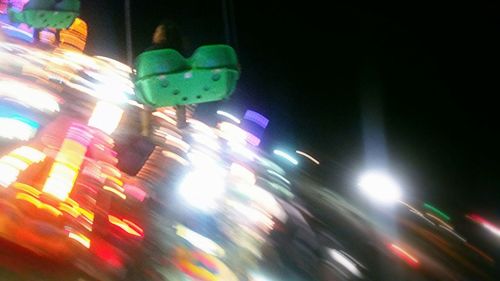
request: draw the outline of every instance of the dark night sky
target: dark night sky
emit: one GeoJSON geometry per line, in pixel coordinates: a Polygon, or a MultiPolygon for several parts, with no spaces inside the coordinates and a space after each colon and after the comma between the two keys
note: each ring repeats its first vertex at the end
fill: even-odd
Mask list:
{"type": "MultiPolygon", "coordinates": [[[[278,1],[234,1],[234,30],[231,42],[237,48],[242,68],[242,75],[236,92],[230,101],[220,104],[235,111],[254,108],[271,118],[264,146],[287,145],[310,151],[324,161],[323,168],[332,184],[352,181],[352,175],[362,171],[367,155],[372,155],[382,162],[385,149],[388,167],[400,178],[404,186],[426,199],[449,208],[500,210],[500,140],[497,96],[499,92],[500,36],[499,5],[476,2],[445,4],[414,2],[393,5],[377,3],[364,5],[333,3],[278,1]],[[373,154],[363,150],[366,138],[384,147],[373,154]]],[[[205,0],[166,1],[131,0],[134,47],[135,54],[148,47],[155,25],[163,18],[171,18],[178,22],[190,42],[190,51],[202,44],[225,43],[225,35],[221,1],[205,0]]],[[[88,52],[124,59],[125,54],[122,0],[83,0],[82,15],[90,24],[88,52]]],[[[200,112],[212,112],[217,106],[212,104],[201,107],[200,112]]]]}

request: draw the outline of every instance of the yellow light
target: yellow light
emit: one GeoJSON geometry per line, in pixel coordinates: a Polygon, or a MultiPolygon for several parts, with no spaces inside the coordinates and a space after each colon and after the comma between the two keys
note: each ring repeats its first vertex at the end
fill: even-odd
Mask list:
{"type": "Polygon", "coordinates": [[[59,204],[59,210],[63,211],[67,213],[73,217],[77,217],[81,214],[78,211],[71,206],[63,202],[59,204]]]}
{"type": "Polygon", "coordinates": [[[126,195],[118,190],[112,187],[106,186],[104,186],[103,189],[107,191],[109,191],[118,196],[124,200],[126,199],[126,195]]]}
{"type": "Polygon", "coordinates": [[[42,152],[38,150],[28,146],[23,146],[16,149],[12,152],[13,155],[22,157],[24,159],[28,160],[30,162],[35,163],[43,161],[45,159],[46,155],[42,152]]]}
{"type": "Polygon", "coordinates": [[[96,105],[92,114],[88,122],[89,126],[99,129],[108,134],[112,134],[118,126],[123,114],[123,110],[119,107],[115,105],[108,102],[103,101],[99,101],[96,105]]]}
{"type": "Polygon", "coordinates": [[[78,211],[91,222],[93,222],[94,218],[94,213],[83,208],[78,208],[78,211]]]}
{"type": "Polygon", "coordinates": [[[38,197],[41,193],[39,190],[29,185],[17,182],[13,184],[13,187],[19,190],[29,194],[33,196],[34,197],[38,197]]]}
{"type": "Polygon", "coordinates": [[[83,234],[79,234],[71,232],[69,232],[68,236],[69,238],[74,240],[78,242],[86,248],[90,248],[90,239],[84,235],[83,234]]]}
{"type": "Polygon", "coordinates": [[[1,160],[2,162],[7,164],[21,171],[22,171],[28,168],[29,164],[23,161],[18,158],[13,157],[13,156],[8,155],[1,158],[1,160]]]}

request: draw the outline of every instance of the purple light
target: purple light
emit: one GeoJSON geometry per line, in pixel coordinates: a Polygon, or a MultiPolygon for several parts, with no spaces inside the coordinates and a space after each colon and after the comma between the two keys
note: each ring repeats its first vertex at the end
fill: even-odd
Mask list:
{"type": "Polygon", "coordinates": [[[251,110],[247,110],[244,116],[244,119],[251,121],[255,123],[261,127],[265,129],[267,126],[270,120],[259,113],[256,112],[251,110]]]}

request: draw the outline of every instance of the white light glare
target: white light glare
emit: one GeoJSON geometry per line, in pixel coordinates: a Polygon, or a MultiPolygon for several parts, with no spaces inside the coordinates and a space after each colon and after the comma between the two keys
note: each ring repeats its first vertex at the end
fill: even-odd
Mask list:
{"type": "Polygon", "coordinates": [[[281,157],[285,159],[294,165],[298,165],[298,160],[297,160],[285,152],[277,149],[276,149],[272,152],[276,155],[281,157]]]}
{"type": "Polygon", "coordinates": [[[119,107],[111,103],[103,101],[99,101],[96,105],[92,114],[87,124],[92,127],[97,128],[108,134],[112,134],[115,131],[119,124],[123,114],[123,110],[119,107]]]}
{"type": "Polygon", "coordinates": [[[401,191],[399,186],[392,178],[385,174],[380,172],[368,172],[362,176],[358,184],[360,188],[367,196],[376,201],[382,203],[387,204],[396,202],[400,200],[401,196],[401,191]]]}
{"type": "Polygon", "coordinates": [[[209,212],[215,208],[217,203],[216,201],[222,196],[225,190],[224,181],[224,176],[219,170],[209,169],[201,169],[193,171],[186,175],[179,188],[179,193],[185,201],[193,207],[209,212]]]}
{"type": "Polygon", "coordinates": [[[241,122],[240,119],[239,119],[233,115],[229,113],[224,111],[219,110],[218,109],[217,114],[225,117],[229,119],[238,124],[242,123],[241,122]]]}
{"type": "Polygon", "coordinates": [[[358,269],[355,263],[350,260],[345,254],[339,251],[333,249],[329,249],[329,253],[332,258],[353,274],[358,277],[362,277],[361,273],[358,269]]]}

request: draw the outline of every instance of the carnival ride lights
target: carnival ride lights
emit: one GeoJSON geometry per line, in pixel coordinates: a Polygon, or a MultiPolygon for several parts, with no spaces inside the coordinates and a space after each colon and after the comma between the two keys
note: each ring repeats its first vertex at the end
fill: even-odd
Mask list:
{"type": "Polygon", "coordinates": [[[55,160],[43,189],[43,192],[50,194],[61,200],[65,200],[69,195],[72,189],[89,144],[92,138],[92,135],[85,126],[77,124],[73,124],[69,129],[55,160]]]}

